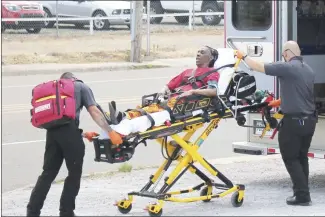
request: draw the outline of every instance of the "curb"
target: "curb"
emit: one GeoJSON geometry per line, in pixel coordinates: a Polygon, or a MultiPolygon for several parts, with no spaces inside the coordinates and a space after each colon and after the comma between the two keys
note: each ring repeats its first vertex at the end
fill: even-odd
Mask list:
{"type": "Polygon", "coordinates": [[[99,63],[79,64],[59,64],[55,63],[43,64],[34,64],[12,65],[2,65],[2,76],[19,76],[26,75],[49,74],[53,74],[62,73],[67,71],[71,71],[75,73],[90,72],[110,71],[127,70],[152,69],[158,68],[177,67],[185,67],[192,66],[193,58],[178,58],[174,59],[166,59],[146,60],[140,63],[122,62],[99,63]]]}

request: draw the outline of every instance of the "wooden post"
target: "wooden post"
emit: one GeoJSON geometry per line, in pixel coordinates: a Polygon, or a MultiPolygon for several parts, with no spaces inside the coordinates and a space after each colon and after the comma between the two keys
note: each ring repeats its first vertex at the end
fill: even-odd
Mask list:
{"type": "Polygon", "coordinates": [[[143,15],[143,0],[135,0],[137,1],[132,1],[133,6],[132,8],[133,10],[131,22],[131,54],[130,61],[133,62],[141,62],[142,34],[142,27],[143,19],[142,21],[143,15]]]}

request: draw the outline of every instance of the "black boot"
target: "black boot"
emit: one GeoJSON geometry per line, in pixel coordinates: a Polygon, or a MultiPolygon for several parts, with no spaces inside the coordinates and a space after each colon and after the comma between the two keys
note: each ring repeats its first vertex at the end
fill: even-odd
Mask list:
{"type": "Polygon", "coordinates": [[[40,212],[35,212],[28,210],[27,211],[27,215],[25,216],[30,217],[39,217],[40,216],[40,212]]]}
{"type": "Polygon", "coordinates": [[[112,102],[108,103],[110,119],[111,123],[115,125],[119,124],[123,118],[123,113],[119,111],[117,111],[116,106],[116,105],[115,101],[110,101],[112,102]]]}
{"type": "Polygon", "coordinates": [[[308,206],[312,205],[311,198],[310,199],[310,194],[308,193],[295,193],[294,196],[288,197],[286,201],[287,205],[293,205],[308,206]]]}
{"type": "Polygon", "coordinates": [[[112,101],[108,103],[109,111],[109,115],[111,123],[115,125],[119,123],[118,122],[116,118],[116,103],[113,101],[112,101]]]}
{"type": "Polygon", "coordinates": [[[114,101],[109,102],[111,103],[111,105],[116,112],[116,102],[114,101]]]}
{"type": "Polygon", "coordinates": [[[75,217],[76,216],[74,212],[60,212],[60,217],[62,216],[63,217],[75,217]]]}

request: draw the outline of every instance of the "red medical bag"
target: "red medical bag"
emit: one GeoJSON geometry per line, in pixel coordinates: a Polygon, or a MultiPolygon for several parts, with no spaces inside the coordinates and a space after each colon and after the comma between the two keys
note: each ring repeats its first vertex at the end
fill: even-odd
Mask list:
{"type": "Polygon", "coordinates": [[[32,99],[31,103],[33,108],[31,110],[31,121],[33,126],[37,128],[48,129],[55,128],[71,122],[75,120],[76,114],[76,107],[75,92],[74,81],[69,79],[61,79],[47,82],[40,84],[33,88],[32,93],[32,99]]]}

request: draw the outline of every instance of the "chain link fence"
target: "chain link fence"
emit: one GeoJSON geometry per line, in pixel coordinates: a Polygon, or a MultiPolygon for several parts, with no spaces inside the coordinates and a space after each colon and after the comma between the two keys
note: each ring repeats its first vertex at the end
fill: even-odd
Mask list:
{"type": "Polygon", "coordinates": [[[208,45],[214,47],[218,47],[223,46],[223,19],[224,15],[223,4],[216,1],[205,1],[209,3],[204,4],[202,0],[201,11],[198,10],[198,3],[194,1],[182,1],[183,6],[174,4],[167,2],[152,1],[147,3],[146,8],[150,7],[150,10],[147,9],[147,17],[150,17],[150,24],[147,22],[147,34],[145,35],[147,42],[145,55],[151,58],[170,58],[193,57],[195,56],[198,49],[204,45],[208,45]],[[179,9],[183,7],[183,11],[179,9]]]}
{"type": "MultiPolygon", "coordinates": [[[[75,18],[64,18],[57,16],[60,12],[64,14],[74,13],[79,9],[58,4],[64,1],[48,1],[55,5],[41,1],[43,8],[37,8],[37,3],[26,5],[11,4],[5,6],[10,10],[18,12],[19,16],[13,17],[8,14],[3,14],[1,23],[2,37],[3,64],[65,63],[86,63],[120,61],[129,61],[131,44],[130,24],[131,12],[130,2],[126,2],[130,5],[121,9],[114,9],[111,15],[107,16],[103,11],[98,11],[91,16],[75,18]]],[[[142,30],[142,51],[144,59],[161,58],[194,57],[198,48],[204,45],[209,45],[215,47],[223,46],[223,11],[219,11],[218,15],[203,15],[193,11],[191,7],[189,11],[176,11],[160,13],[151,1],[150,6],[151,10],[147,11],[145,3],[142,30]],[[150,22],[147,22],[147,13],[150,17],[150,22]]],[[[207,8],[205,12],[215,12],[207,8]]]]}

